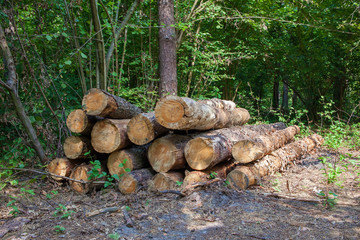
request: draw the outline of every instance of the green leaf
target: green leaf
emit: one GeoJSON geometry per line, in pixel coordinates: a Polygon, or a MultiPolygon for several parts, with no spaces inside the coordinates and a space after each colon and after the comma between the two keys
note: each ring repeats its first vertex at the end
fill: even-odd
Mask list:
{"type": "Polygon", "coordinates": [[[70,60],[69,60],[65,61],[66,66],[67,65],[69,65],[73,62],[70,60]]]}
{"type": "Polygon", "coordinates": [[[87,56],[83,53],[81,52],[80,54],[82,58],[87,59],[87,56]]]}
{"type": "Polygon", "coordinates": [[[49,35],[46,35],[46,39],[49,41],[53,40],[51,39],[53,38],[49,35]]]}

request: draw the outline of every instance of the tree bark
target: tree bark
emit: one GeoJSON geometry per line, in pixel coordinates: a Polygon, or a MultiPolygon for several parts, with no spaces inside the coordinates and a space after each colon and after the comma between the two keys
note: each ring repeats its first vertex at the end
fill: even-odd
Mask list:
{"type": "Polygon", "coordinates": [[[152,189],[156,191],[173,190],[181,188],[180,187],[180,183],[183,182],[184,178],[184,174],[183,172],[179,172],[171,171],[172,172],[162,173],[158,173],[153,177],[152,184],[152,189]]]}
{"type": "Polygon", "coordinates": [[[186,161],[191,168],[195,170],[202,170],[210,168],[223,161],[229,160],[232,156],[231,154],[232,146],[239,141],[246,138],[255,138],[261,135],[267,135],[279,129],[283,129],[286,127],[284,123],[274,123],[276,124],[253,125],[220,129],[207,132],[199,135],[187,143],[184,150],[186,161]]]}
{"type": "Polygon", "coordinates": [[[16,69],[13,57],[6,41],[5,35],[2,27],[0,24],[0,46],[4,61],[4,66],[7,72],[7,79],[6,83],[0,80],[1,85],[9,91],[10,95],[15,106],[15,109],[31,141],[36,152],[42,163],[45,163],[46,159],[45,158],[45,153],[37,136],[35,129],[34,129],[28,116],[25,111],[24,107],[19,97],[18,92],[16,86],[17,79],[16,74],[16,69]]]}
{"type": "Polygon", "coordinates": [[[160,75],[159,92],[159,96],[162,97],[168,94],[177,95],[177,73],[176,50],[176,34],[174,24],[175,24],[174,17],[174,0],[158,0],[159,29],[159,60],[160,64],[159,67],[160,75]]]}
{"type": "Polygon", "coordinates": [[[184,154],[184,148],[186,144],[191,138],[190,136],[184,135],[171,134],[157,139],[150,145],[147,156],[151,166],[157,172],[167,172],[171,170],[179,169],[183,169],[187,166],[184,154]]]}
{"type": "Polygon", "coordinates": [[[286,112],[288,112],[289,108],[289,104],[288,91],[288,87],[286,83],[287,82],[283,82],[283,88],[282,103],[282,110],[286,112]]]}
{"type": "Polygon", "coordinates": [[[287,128],[282,130],[280,130],[275,132],[270,135],[266,136],[260,136],[253,139],[251,138],[247,139],[243,139],[237,142],[232,148],[232,155],[237,163],[248,163],[259,159],[269,154],[273,151],[283,146],[289,142],[289,141],[293,140],[294,136],[300,132],[299,126],[291,126],[287,128]]]}
{"type": "Polygon", "coordinates": [[[160,136],[164,135],[170,131],[166,128],[162,126],[156,121],[154,112],[149,112],[151,113],[141,113],[131,119],[127,127],[127,133],[129,138],[132,143],[139,145],[143,145],[148,143],[160,136]]]}
{"type": "Polygon", "coordinates": [[[273,86],[273,98],[272,107],[275,111],[276,110],[279,108],[279,81],[277,78],[275,81],[274,79],[273,86]]]}
{"type": "Polygon", "coordinates": [[[97,57],[99,69],[100,87],[101,89],[106,90],[107,90],[107,74],[106,69],[105,54],[105,50],[104,43],[99,15],[97,5],[97,0],[90,0],[90,2],[92,17],[94,26],[96,45],[96,50],[98,54],[97,57]]]}
{"type": "Polygon", "coordinates": [[[119,182],[118,184],[118,188],[122,194],[129,194],[133,193],[141,186],[147,186],[147,182],[152,178],[154,174],[152,170],[147,168],[136,170],[128,173],[126,173],[121,177],[119,182]]]}
{"type": "Polygon", "coordinates": [[[64,153],[67,158],[72,159],[86,158],[90,156],[88,156],[84,154],[90,151],[94,149],[91,145],[90,139],[82,136],[71,136],[66,138],[63,147],[64,153]]]}
{"type": "Polygon", "coordinates": [[[68,116],[66,122],[66,124],[68,128],[71,132],[80,134],[84,135],[88,135],[91,134],[91,131],[94,124],[98,121],[103,120],[101,117],[87,115],[82,109],[76,109],[71,112],[68,116]]]}
{"type": "Polygon", "coordinates": [[[149,163],[146,156],[146,152],[149,146],[150,145],[144,145],[142,146],[135,146],[130,148],[117,151],[113,152],[109,157],[107,162],[107,166],[110,174],[111,175],[117,174],[119,176],[129,171],[135,170],[147,167],[149,166],[149,163]]]}
{"type": "Polygon", "coordinates": [[[198,130],[206,130],[227,127],[233,125],[243,125],[249,120],[250,116],[247,110],[240,108],[229,111],[225,109],[231,105],[227,102],[223,108],[218,108],[200,101],[201,102],[197,102],[191,98],[172,96],[168,96],[163,98],[156,104],[155,113],[156,120],[163,126],[170,129],[185,130],[193,129],[198,130]]]}
{"type": "Polygon", "coordinates": [[[213,177],[217,178],[224,179],[226,178],[228,173],[235,168],[236,164],[233,160],[231,160],[219,164],[207,170],[203,171],[185,171],[185,177],[182,186],[184,188],[188,187],[190,185],[201,182],[205,182],[212,178],[213,177]],[[212,174],[212,176],[209,175],[212,174]]]}
{"type": "MultiPolygon", "coordinates": [[[[60,176],[69,177],[72,171],[75,166],[71,161],[65,158],[55,158],[48,164],[47,169],[49,172],[60,176]]],[[[61,181],[65,179],[58,177],[52,176],[50,177],[57,181],[61,181]]]]}
{"type": "Polygon", "coordinates": [[[84,111],[89,115],[92,115],[117,119],[129,119],[133,117],[142,112],[142,110],[136,106],[128,102],[124,99],[120,97],[111,94],[107,92],[100,89],[93,88],[89,90],[87,94],[84,97],[82,103],[84,111]]]}
{"type": "Polygon", "coordinates": [[[309,137],[307,137],[289,144],[279,149],[264,157],[258,161],[244,166],[239,166],[232,171],[228,174],[227,179],[231,187],[236,189],[243,190],[257,183],[261,177],[272,174],[277,171],[284,170],[285,166],[289,164],[296,159],[301,156],[307,153],[313,149],[323,144],[324,140],[320,135],[314,134],[309,137]]]}
{"type": "Polygon", "coordinates": [[[129,121],[128,119],[107,119],[100,121],[95,124],[92,130],[91,137],[91,143],[96,152],[103,153],[111,153],[115,151],[126,147],[130,145],[131,143],[127,135],[127,125],[129,121]]]}

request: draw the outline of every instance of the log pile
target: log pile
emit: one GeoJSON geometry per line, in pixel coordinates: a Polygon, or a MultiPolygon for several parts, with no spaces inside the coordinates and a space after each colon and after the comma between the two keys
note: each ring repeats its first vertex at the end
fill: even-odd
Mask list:
{"type": "Polygon", "coordinates": [[[288,164],[322,144],[323,140],[318,134],[294,142],[294,136],[300,132],[299,126],[287,126],[283,123],[255,125],[245,125],[251,117],[246,109],[236,107],[235,102],[216,99],[196,101],[187,97],[167,96],[159,100],[153,112],[143,113],[141,109],[123,99],[99,89],[91,89],[84,97],[82,102],[83,108],[72,111],[66,121],[68,128],[76,135],[66,138],[63,146],[66,157],[54,159],[48,166],[48,170],[56,181],[60,181],[67,177],[73,190],[83,194],[102,187],[105,182],[99,177],[112,176],[116,179],[119,191],[124,194],[134,193],[141,187],[156,191],[173,190],[187,191],[193,186],[209,182],[215,179],[227,179],[231,187],[238,189],[244,189],[257,183],[260,178],[281,170],[288,164]],[[95,164],[95,159],[100,161],[95,164]]]}

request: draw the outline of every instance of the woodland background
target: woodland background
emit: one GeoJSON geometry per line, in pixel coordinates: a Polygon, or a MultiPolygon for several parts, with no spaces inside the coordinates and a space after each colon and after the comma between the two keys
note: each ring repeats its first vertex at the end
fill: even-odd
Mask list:
{"type": "MultiPolygon", "coordinates": [[[[215,0],[174,0],[176,40],[178,95],[199,99],[218,97],[235,101],[238,106],[248,109],[252,117],[250,123],[281,121],[322,131],[330,138],[334,148],[340,147],[344,136],[358,135],[360,112],[360,65],[360,9],[359,2],[350,0],[264,0],[260,1],[248,0],[225,1],[215,0]]],[[[71,110],[79,108],[83,94],[90,88],[99,87],[124,98],[147,111],[153,109],[158,98],[159,72],[159,45],[158,2],[151,0],[114,1],[110,0],[52,0],[40,1],[24,0],[19,1],[1,0],[0,21],[15,63],[16,77],[14,88],[44,150],[47,160],[62,155],[62,141],[70,134],[65,125],[66,118],[71,110]]],[[[2,82],[0,86],[0,167],[39,166],[32,144],[17,113],[11,92],[4,84],[9,76],[3,58],[0,62],[0,74],[2,82]]],[[[351,142],[356,149],[360,144],[360,137],[351,142]]],[[[2,171],[0,177],[6,177],[12,171],[2,171]]]]}

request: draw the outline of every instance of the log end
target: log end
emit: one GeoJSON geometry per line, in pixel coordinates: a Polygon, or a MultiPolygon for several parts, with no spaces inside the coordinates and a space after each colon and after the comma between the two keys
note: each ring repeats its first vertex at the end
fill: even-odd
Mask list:
{"type": "Polygon", "coordinates": [[[248,188],[250,186],[255,184],[256,183],[256,179],[255,177],[248,167],[247,167],[242,166],[235,169],[228,174],[227,179],[231,188],[239,190],[244,190],[248,188]]]}
{"type": "Polygon", "coordinates": [[[133,170],[133,166],[130,156],[124,151],[117,151],[110,154],[110,155],[108,159],[107,164],[108,169],[111,176],[115,174],[116,174],[119,176],[121,176],[121,174],[125,174],[127,172],[126,169],[128,169],[133,170]]]}
{"type": "MultiPolygon", "coordinates": [[[[56,158],[50,162],[47,167],[47,168],[49,172],[60,176],[69,177],[73,168],[74,168],[74,164],[69,161],[68,159],[64,158],[56,158]]],[[[59,177],[53,176],[51,176],[54,180],[59,181],[65,180],[64,179],[59,177]]]]}
{"type": "Polygon", "coordinates": [[[260,158],[264,154],[263,147],[254,141],[248,139],[244,139],[237,142],[232,148],[232,155],[235,160],[235,162],[240,163],[248,163],[256,160],[260,158]]]}
{"type": "Polygon", "coordinates": [[[148,143],[152,141],[155,137],[155,133],[154,128],[151,122],[148,118],[141,114],[139,114],[131,119],[128,124],[127,129],[127,133],[129,138],[132,143],[139,145],[143,145],[148,143]]]}
{"type": "Polygon", "coordinates": [[[79,137],[77,136],[71,136],[67,138],[66,138],[64,143],[63,148],[65,154],[67,158],[72,159],[76,159],[80,157],[82,155],[84,148],[86,148],[84,141],[79,137]]]}
{"type": "MultiPolygon", "coordinates": [[[[91,169],[91,166],[87,165],[81,165],[77,167],[76,167],[70,176],[70,178],[78,180],[88,181],[88,177],[89,177],[88,173],[91,169]]],[[[70,185],[73,190],[81,194],[85,194],[89,192],[89,184],[82,183],[73,181],[70,181],[70,185]]]]}
{"type": "Polygon", "coordinates": [[[157,172],[167,172],[172,169],[176,161],[176,149],[174,145],[170,142],[163,138],[158,139],[152,143],[148,150],[148,156],[149,162],[153,169],[157,172]]]}
{"type": "Polygon", "coordinates": [[[135,192],[137,188],[138,184],[138,182],[133,176],[128,173],[125,173],[120,179],[119,184],[118,182],[118,187],[119,191],[123,194],[130,194],[135,192]]]}
{"type": "Polygon", "coordinates": [[[188,164],[192,169],[197,170],[203,170],[207,168],[212,164],[214,156],[214,150],[210,140],[206,138],[200,137],[199,137],[189,141],[186,146],[184,151],[185,153],[185,157],[188,164]]]}
{"type": "Polygon", "coordinates": [[[168,128],[170,124],[178,122],[184,117],[185,113],[185,109],[180,97],[173,99],[175,97],[170,97],[160,100],[157,104],[155,110],[155,116],[157,121],[162,125],[168,128]]]}
{"type": "Polygon", "coordinates": [[[184,173],[182,172],[169,172],[167,173],[159,173],[155,175],[152,182],[153,182],[153,186],[152,187],[158,191],[162,191],[167,190],[176,189],[177,185],[177,182],[182,182],[184,179],[184,173]]]}
{"type": "Polygon", "coordinates": [[[187,172],[185,177],[183,183],[182,187],[184,187],[197,183],[201,182],[205,182],[209,180],[209,174],[205,173],[206,172],[196,171],[190,171],[192,172],[187,172]]]}
{"type": "Polygon", "coordinates": [[[102,120],[102,121],[97,122],[94,126],[91,133],[91,143],[93,147],[97,152],[102,153],[111,153],[117,150],[122,143],[121,142],[121,137],[119,132],[116,126],[110,121],[106,120],[102,120]]]}
{"type": "Polygon", "coordinates": [[[70,131],[76,133],[83,133],[88,125],[88,118],[85,112],[81,109],[76,109],[69,114],[67,118],[66,123],[67,126],[70,131]]]}

